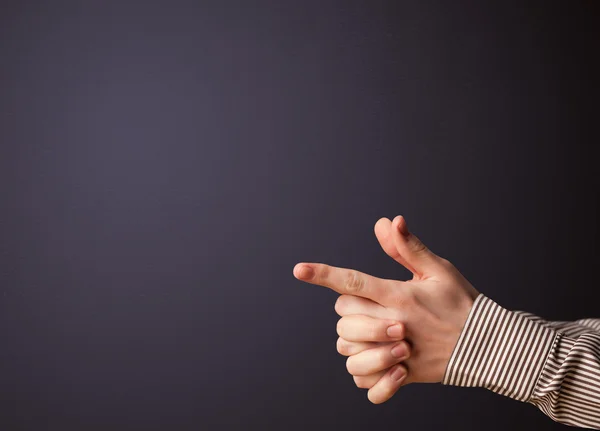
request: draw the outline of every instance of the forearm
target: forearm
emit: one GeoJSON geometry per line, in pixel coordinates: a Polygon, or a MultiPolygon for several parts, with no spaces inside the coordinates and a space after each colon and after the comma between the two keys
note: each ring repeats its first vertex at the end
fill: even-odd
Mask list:
{"type": "MultiPolygon", "coordinates": [[[[516,400],[533,404],[555,421],[570,425],[600,428],[600,335],[592,329],[575,337],[570,337],[546,321],[540,322],[525,313],[509,311],[481,294],[476,300],[448,364],[442,383],[447,385],[483,387],[516,400]]],[[[572,333],[582,330],[576,324],[567,329],[572,333]]]]}

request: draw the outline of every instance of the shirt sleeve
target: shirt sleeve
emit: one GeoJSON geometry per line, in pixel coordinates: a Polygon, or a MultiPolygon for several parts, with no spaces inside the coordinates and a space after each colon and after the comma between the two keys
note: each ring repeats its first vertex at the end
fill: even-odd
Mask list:
{"type": "Polygon", "coordinates": [[[482,387],[516,400],[533,404],[554,421],[568,425],[600,429],[600,319],[583,319],[573,322],[548,322],[530,313],[509,311],[481,293],[475,300],[446,368],[442,384],[469,387],[482,387]]]}
{"type": "Polygon", "coordinates": [[[577,337],[584,333],[600,333],[600,319],[589,318],[572,321],[548,321],[532,313],[518,310],[514,313],[518,313],[542,325],[550,327],[559,331],[570,337],[577,337]]]}

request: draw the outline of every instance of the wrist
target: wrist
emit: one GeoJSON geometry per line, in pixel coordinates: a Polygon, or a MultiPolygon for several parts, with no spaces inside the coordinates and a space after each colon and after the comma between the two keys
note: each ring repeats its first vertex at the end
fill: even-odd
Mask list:
{"type": "Polygon", "coordinates": [[[442,350],[443,354],[440,361],[440,382],[442,382],[446,373],[450,360],[457,346],[466,324],[474,304],[475,299],[466,296],[459,306],[457,306],[453,315],[452,323],[450,323],[447,329],[447,340],[443,349],[442,350]]]}

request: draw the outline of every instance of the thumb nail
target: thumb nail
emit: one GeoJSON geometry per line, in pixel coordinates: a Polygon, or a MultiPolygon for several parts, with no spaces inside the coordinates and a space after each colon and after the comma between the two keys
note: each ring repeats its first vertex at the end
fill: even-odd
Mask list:
{"type": "Polygon", "coordinates": [[[398,227],[399,230],[402,235],[405,236],[405,237],[409,235],[409,232],[407,226],[406,221],[403,216],[400,216],[400,221],[398,227]]]}

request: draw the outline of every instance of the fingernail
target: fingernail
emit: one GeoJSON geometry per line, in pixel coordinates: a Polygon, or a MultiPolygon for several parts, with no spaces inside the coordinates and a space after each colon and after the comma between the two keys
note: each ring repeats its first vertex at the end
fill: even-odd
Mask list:
{"type": "Polygon", "coordinates": [[[398,324],[396,324],[389,327],[388,327],[386,332],[389,337],[392,338],[399,338],[403,336],[403,330],[402,325],[398,324]]]}
{"type": "Polygon", "coordinates": [[[391,376],[392,380],[395,381],[401,381],[405,376],[405,374],[403,368],[399,366],[397,366],[395,370],[393,372],[391,376]]]}
{"type": "Polygon", "coordinates": [[[406,356],[406,349],[402,342],[401,344],[396,345],[391,351],[392,356],[396,357],[397,358],[403,358],[403,356],[406,356]]]}
{"type": "Polygon", "coordinates": [[[297,278],[305,280],[309,280],[313,278],[315,274],[314,269],[311,267],[307,265],[299,265],[301,266],[297,267],[295,272],[297,278]]]}

